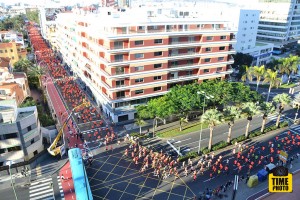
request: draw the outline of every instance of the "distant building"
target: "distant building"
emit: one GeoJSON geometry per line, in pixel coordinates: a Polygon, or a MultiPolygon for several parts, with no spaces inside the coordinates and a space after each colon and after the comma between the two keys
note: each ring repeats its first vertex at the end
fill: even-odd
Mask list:
{"type": "Polygon", "coordinates": [[[257,40],[260,42],[266,42],[274,44],[274,53],[279,54],[285,48],[293,48],[297,43],[300,38],[300,0],[259,0],[257,6],[260,11],[260,17],[258,29],[257,40]]]}
{"type": "Polygon", "coordinates": [[[3,43],[4,42],[0,43],[0,57],[9,58],[11,59],[11,67],[15,63],[21,59],[25,59],[27,55],[27,53],[26,49],[23,48],[22,45],[15,42],[7,42],[3,43]]]}
{"type": "Polygon", "coordinates": [[[116,4],[115,0],[101,0],[101,7],[114,7],[116,4]]]}
{"type": "Polygon", "coordinates": [[[7,40],[11,42],[16,42],[17,44],[21,44],[23,49],[24,48],[25,48],[24,42],[23,35],[22,33],[18,33],[14,31],[0,31],[0,42],[5,41],[3,40],[7,40]]]}
{"type": "Polygon", "coordinates": [[[38,117],[37,109],[34,105],[33,107],[17,108],[16,100],[8,100],[4,101],[0,101],[0,162],[0,166],[5,165],[9,160],[15,163],[20,162],[27,161],[39,153],[44,149],[42,141],[42,137],[40,123],[38,117]]]}
{"type": "Polygon", "coordinates": [[[8,13],[10,16],[14,16],[24,14],[26,14],[26,11],[24,6],[11,6],[8,12],[8,13]]]}

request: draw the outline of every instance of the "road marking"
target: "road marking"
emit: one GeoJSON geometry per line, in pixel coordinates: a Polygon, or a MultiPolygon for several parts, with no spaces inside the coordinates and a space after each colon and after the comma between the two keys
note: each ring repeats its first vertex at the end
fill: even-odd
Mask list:
{"type": "Polygon", "coordinates": [[[189,138],[187,139],[181,140],[174,143],[175,144],[180,143],[191,139],[193,138],[189,138]]]}

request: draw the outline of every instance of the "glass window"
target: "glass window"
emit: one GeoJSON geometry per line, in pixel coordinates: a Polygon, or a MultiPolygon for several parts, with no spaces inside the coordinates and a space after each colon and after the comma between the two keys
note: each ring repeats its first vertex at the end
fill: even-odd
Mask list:
{"type": "Polygon", "coordinates": [[[155,39],[154,42],[156,44],[162,44],[163,42],[163,40],[161,39],[155,39]]]}
{"type": "Polygon", "coordinates": [[[12,56],[13,61],[14,60],[14,56],[12,56]]]}
{"type": "Polygon", "coordinates": [[[158,51],[160,52],[154,52],[154,56],[162,56],[162,51],[158,51]]]}
{"type": "Polygon", "coordinates": [[[207,35],[206,40],[213,40],[213,36],[208,36],[207,35]]]}
{"type": "Polygon", "coordinates": [[[0,53],[3,53],[3,50],[0,50],[0,53]]]}
{"type": "Polygon", "coordinates": [[[158,91],[162,90],[162,87],[154,87],[153,89],[154,91],[158,91]]]}
{"type": "Polygon", "coordinates": [[[154,76],[154,80],[161,80],[162,78],[162,76],[154,76]]]}
{"type": "Polygon", "coordinates": [[[162,64],[160,63],[158,64],[154,64],[154,68],[161,68],[162,66],[162,64]]]}
{"type": "Polygon", "coordinates": [[[142,89],[140,90],[135,90],[135,94],[143,94],[144,92],[144,90],[142,89]]]}
{"type": "Polygon", "coordinates": [[[204,69],[204,73],[209,73],[210,70],[208,69],[204,69]]]}
{"type": "Polygon", "coordinates": [[[135,45],[137,46],[138,45],[143,45],[143,40],[137,40],[139,41],[135,41],[135,45]]]}
{"type": "Polygon", "coordinates": [[[219,50],[225,50],[225,46],[221,46],[220,48],[219,46],[219,50]]]}
{"type": "Polygon", "coordinates": [[[178,66],[178,61],[172,61],[171,64],[171,66],[178,66]]]}
{"type": "Polygon", "coordinates": [[[224,59],[224,57],[218,57],[218,61],[223,61],[224,59]]]}
{"type": "Polygon", "coordinates": [[[22,149],[21,148],[20,146],[17,146],[13,147],[7,148],[8,152],[14,151],[18,151],[22,149]]]}
{"type": "Polygon", "coordinates": [[[207,52],[209,52],[213,49],[211,47],[207,47],[205,50],[207,52]]]}
{"type": "Polygon", "coordinates": [[[124,86],[124,82],[125,84],[124,80],[120,80],[116,81],[116,87],[119,87],[124,86]]]}
{"type": "Polygon", "coordinates": [[[218,67],[217,70],[218,71],[222,71],[223,68],[222,67],[218,67]]]}
{"type": "Polygon", "coordinates": [[[4,133],[3,138],[6,139],[18,138],[18,137],[17,133],[11,133],[7,134],[5,134],[4,133]]]}
{"type": "Polygon", "coordinates": [[[137,78],[139,79],[135,79],[135,83],[139,83],[144,82],[144,78],[137,78]]]}
{"type": "Polygon", "coordinates": [[[27,128],[28,132],[32,130],[31,126],[28,126],[27,128]]]}
{"type": "Polygon", "coordinates": [[[221,40],[225,40],[226,38],[226,36],[221,36],[220,38],[221,40]]]}
{"type": "Polygon", "coordinates": [[[204,61],[206,62],[210,62],[211,60],[211,58],[205,58],[204,61]]]}
{"type": "Polygon", "coordinates": [[[144,66],[137,66],[136,68],[135,66],[135,71],[143,71],[144,70],[144,66]]]}
{"type": "Polygon", "coordinates": [[[137,59],[145,57],[144,56],[144,54],[142,53],[139,53],[135,54],[135,56],[136,60],[137,59]]]}
{"type": "Polygon", "coordinates": [[[189,59],[188,61],[187,59],[187,64],[191,64],[190,65],[194,64],[194,60],[193,59],[189,59]]]}

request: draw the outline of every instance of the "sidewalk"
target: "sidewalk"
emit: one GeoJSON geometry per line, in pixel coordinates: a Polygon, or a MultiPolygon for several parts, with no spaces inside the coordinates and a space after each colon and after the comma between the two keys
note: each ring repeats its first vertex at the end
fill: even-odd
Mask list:
{"type": "Polygon", "coordinates": [[[61,178],[63,175],[64,179],[65,180],[61,179],[61,182],[64,195],[65,200],[72,200],[76,199],[75,191],[74,187],[74,183],[72,178],[72,174],[70,164],[68,161],[67,164],[60,170],[59,175],[61,178]]]}

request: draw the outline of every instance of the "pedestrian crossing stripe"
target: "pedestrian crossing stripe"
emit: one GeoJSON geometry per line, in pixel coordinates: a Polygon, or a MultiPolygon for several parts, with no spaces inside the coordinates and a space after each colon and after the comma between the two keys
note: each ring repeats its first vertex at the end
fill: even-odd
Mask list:
{"type": "Polygon", "coordinates": [[[65,198],[64,199],[64,194],[61,182],[61,180],[60,176],[57,176],[58,185],[60,193],[61,199],[64,200],[65,198]]]}
{"type": "Polygon", "coordinates": [[[31,185],[29,188],[29,196],[30,200],[54,200],[54,194],[52,178],[51,177],[49,178],[44,178],[40,179],[35,182],[31,183],[31,185]]]}

